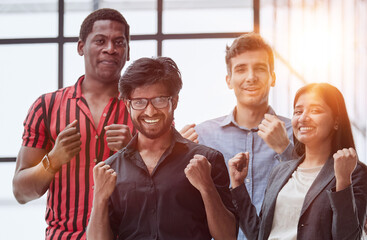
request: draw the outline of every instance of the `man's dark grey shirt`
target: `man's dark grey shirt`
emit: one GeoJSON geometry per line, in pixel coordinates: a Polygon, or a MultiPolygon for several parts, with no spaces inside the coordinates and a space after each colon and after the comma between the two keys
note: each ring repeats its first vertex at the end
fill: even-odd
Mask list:
{"type": "Polygon", "coordinates": [[[204,204],[199,191],[191,184],[185,175],[184,170],[195,154],[200,154],[206,157],[211,164],[211,176],[218,192],[225,206],[233,213],[235,213],[229,189],[229,178],[227,168],[222,154],[214,149],[184,139],[172,126],[172,144],[162,156],[151,175],[136,148],[137,140],[137,134],[125,148],[105,161],[118,173],[116,187],[109,201],[110,224],[114,234],[118,235],[118,239],[159,239],[163,240],[180,239],[202,240],[211,238],[208,226],[204,204]]]}

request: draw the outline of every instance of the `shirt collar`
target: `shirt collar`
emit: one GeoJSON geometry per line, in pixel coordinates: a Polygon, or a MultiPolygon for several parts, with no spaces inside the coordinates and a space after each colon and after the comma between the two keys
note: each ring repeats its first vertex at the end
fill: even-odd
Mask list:
{"type": "Polygon", "coordinates": [[[85,77],[85,75],[82,75],[72,87],[72,91],[69,92],[69,98],[81,98],[82,96],[82,92],[81,85],[85,77]]]}
{"type": "MultiPolygon", "coordinates": [[[[230,113],[230,114],[225,117],[220,124],[221,127],[230,126],[228,125],[233,125],[239,127],[239,126],[236,122],[234,116],[236,110],[236,106],[230,113]]],[[[272,107],[269,104],[268,108],[267,113],[272,115],[276,115],[276,114],[272,107]]]]}

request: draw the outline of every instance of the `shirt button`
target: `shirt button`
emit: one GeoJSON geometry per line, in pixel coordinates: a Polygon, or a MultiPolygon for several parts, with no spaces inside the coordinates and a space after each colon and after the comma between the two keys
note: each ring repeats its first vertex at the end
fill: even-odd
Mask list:
{"type": "Polygon", "coordinates": [[[249,180],[251,179],[247,178],[244,180],[248,183],[251,181],[249,180]]]}
{"type": "Polygon", "coordinates": [[[106,117],[108,115],[105,113],[103,113],[103,117],[106,117]]]}
{"type": "Polygon", "coordinates": [[[96,163],[97,163],[97,159],[92,160],[96,163]]]}
{"type": "Polygon", "coordinates": [[[98,139],[98,135],[95,135],[95,138],[98,139]]]}
{"type": "Polygon", "coordinates": [[[252,133],[250,132],[249,131],[247,135],[250,135],[252,133]]]}

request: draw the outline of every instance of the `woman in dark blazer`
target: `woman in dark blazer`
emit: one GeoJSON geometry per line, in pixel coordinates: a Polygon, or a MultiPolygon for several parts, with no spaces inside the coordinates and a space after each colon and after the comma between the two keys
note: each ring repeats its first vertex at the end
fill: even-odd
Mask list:
{"type": "Polygon", "coordinates": [[[294,102],[294,114],[292,120],[294,135],[295,151],[300,157],[296,160],[282,162],[275,167],[269,179],[260,215],[258,216],[243,183],[247,175],[248,153],[239,153],[229,161],[229,169],[231,180],[233,201],[240,219],[240,226],[248,239],[308,239],[312,240],[343,239],[351,240],[361,238],[366,214],[367,194],[367,167],[359,161],[356,152],[349,119],[343,97],[338,89],[329,84],[323,83],[315,83],[304,86],[297,91],[294,102]]]}

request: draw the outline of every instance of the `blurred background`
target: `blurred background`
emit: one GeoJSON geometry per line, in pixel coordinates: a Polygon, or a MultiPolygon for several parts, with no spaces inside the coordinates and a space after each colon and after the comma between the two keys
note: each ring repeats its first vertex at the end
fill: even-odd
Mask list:
{"type": "Polygon", "coordinates": [[[270,95],[270,103],[279,115],[291,117],[293,100],[296,90],[304,84],[312,82],[328,82],[339,88],[344,95],[351,120],[360,161],[366,162],[367,156],[366,128],[367,120],[366,108],[367,98],[367,0],[58,0],[0,0],[0,196],[0,239],[44,239],[45,224],[44,220],[45,208],[45,197],[31,202],[25,205],[19,205],[13,196],[11,182],[15,167],[15,159],[20,147],[24,120],[30,106],[39,95],[73,84],[84,72],[83,58],[78,55],[76,49],[80,25],[84,18],[92,11],[99,8],[108,7],[118,9],[124,15],[131,27],[131,62],[141,57],[166,56],[173,58],[181,70],[184,84],[180,96],[179,106],[175,113],[175,122],[178,130],[188,123],[199,123],[208,119],[227,114],[232,110],[235,104],[235,96],[226,86],[225,46],[230,45],[234,38],[246,32],[259,32],[273,48],[275,53],[275,70],[277,77],[277,82],[270,95]]]}

